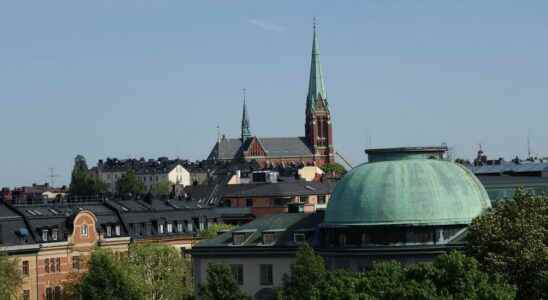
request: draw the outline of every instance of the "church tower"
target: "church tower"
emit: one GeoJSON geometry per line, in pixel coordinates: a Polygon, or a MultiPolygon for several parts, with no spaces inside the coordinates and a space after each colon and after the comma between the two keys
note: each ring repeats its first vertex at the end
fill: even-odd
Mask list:
{"type": "Polygon", "coordinates": [[[243,91],[243,109],[241,125],[241,138],[243,144],[247,139],[251,137],[250,123],[247,110],[246,98],[245,89],[243,91]]]}
{"type": "Polygon", "coordinates": [[[332,128],[331,117],[328,105],[322,69],[319,57],[320,56],[317,29],[314,21],[312,52],[308,93],[306,104],[306,120],[305,125],[306,139],[314,154],[314,159],[318,165],[334,162],[334,154],[332,128]]]}

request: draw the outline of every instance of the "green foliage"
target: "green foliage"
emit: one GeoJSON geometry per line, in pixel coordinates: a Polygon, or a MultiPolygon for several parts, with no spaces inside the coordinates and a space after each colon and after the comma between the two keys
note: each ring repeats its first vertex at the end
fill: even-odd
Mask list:
{"type": "Polygon", "coordinates": [[[168,180],[163,180],[158,182],[151,186],[150,191],[151,194],[158,197],[165,196],[169,195],[172,189],[172,187],[168,180]]]}
{"type": "Polygon", "coordinates": [[[347,172],[346,168],[340,164],[338,163],[328,163],[330,164],[326,164],[320,168],[327,174],[331,174],[333,173],[337,176],[342,176],[346,174],[347,172]]]}
{"type": "Polygon", "coordinates": [[[145,244],[141,245],[132,245],[130,249],[128,261],[131,268],[131,272],[134,276],[142,285],[145,298],[154,300],[189,299],[192,295],[192,289],[190,285],[191,279],[190,265],[182,257],[180,252],[175,247],[159,244],[145,244]]]}
{"type": "Polygon", "coordinates": [[[0,253],[0,299],[17,299],[17,294],[18,290],[23,282],[23,278],[19,266],[19,261],[16,259],[11,259],[6,255],[4,253],[0,253]]]}
{"type": "Polygon", "coordinates": [[[119,300],[117,299],[137,300],[144,299],[141,285],[133,277],[127,264],[122,264],[120,260],[114,258],[113,254],[106,250],[100,249],[93,252],[91,257],[89,266],[89,270],[83,278],[79,289],[83,300],[119,300]]]}
{"type": "Polygon", "coordinates": [[[71,177],[70,192],[72,195],[81,196],[91,196],[106,192],[106,184],[88,170],[87,164],[85,158],[80,155],[76,156],[74,165],[71,177]]]}
{"type": "Polygon", "coordinates": [[[200,288],[200,299],[205,300],[251,300],[252,298],[240,290],[240,289],[229,266],[221,264],[209,264],[207,268],[207,279],[205,285],[200,288]]]}
{"type": "Polygon", "coordinates": [[[217,236],[219,231],[224,230],[230,230],[234,228],[235,227],[234,225],[219,223],[215,223],[210,226],[205,230],[201,232],[199,237],[203,239],[209,239],[213,238],[217,236]]]}
{"type": "Polygon", "coordinates": [[[535,299],[548,298],[548,246],[548,196],[534,196],[519,189],[514,196],[514,200],[501,201],[491,210],[473,221],[469,229],[467,253],[476,258],[487,272],[501,274],[510,282],[518,286],[518,299],[535,299]]]}
{"type": "Polygon", "coordinates": [[[127,194],[136,195],[145,193],[145,188],[144,184],[140,181],[133,170],[130,170],[123,174],[117,182],[116,187],[118,194],[123,195],[129,195],[127,194]]]}
{"type": "Polygon", "coordinates": [[[486,300],[490,299],[509,300],[515,298],[515,290],[499,277],[490,275],[481,271],[477,261],[458,252],[454,252],[439,257],[432,263],[422,263],[406,267],[394,261],[375,263],[370,270],[364,273],[355,273],[348,271],[337,271],[329,272],[325,271],[321,257],[317,256],[310,247],[305,247],[298,252],[296,263],[291,269],[291,274],[285,277],[283,288],[279,291],[277,296],[279,300],[308,299],[340,299],[363,300],[367,299],[386,300],[398,299],[405,300],[421,299],[486,300]]]}
{"type": "Polygon", "coordinates": [[[307,244],[306,244],[298,250],[296,257],[296,262],[291,267],[289,275],[285,274],[283,280],[283,299],[293,300],[312,299],[317,299],[321,293],[320,285],[326,274],[325,264],[324,263],[323,258],[316,254],[312,248],[307,244]]]}

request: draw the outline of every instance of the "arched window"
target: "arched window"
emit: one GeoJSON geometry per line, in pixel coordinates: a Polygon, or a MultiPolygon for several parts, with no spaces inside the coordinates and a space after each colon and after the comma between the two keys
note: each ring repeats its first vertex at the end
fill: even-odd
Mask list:
{"type": "Polygon", "coordinates": [[[83,224],[81,227],[81,236],[87,237],[88,235],[88,226],[87,224],[83,224]]]}

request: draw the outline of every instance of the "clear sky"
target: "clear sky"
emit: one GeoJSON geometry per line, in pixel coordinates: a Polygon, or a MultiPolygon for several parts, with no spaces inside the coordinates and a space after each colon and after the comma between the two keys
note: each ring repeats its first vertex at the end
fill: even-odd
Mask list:
{"type": "Polygon", "coordinates": [[[489,156],[510,158],[515,155],[526,156],[528,134],[535,154],[548,155],[546,116],[548,109],[548,1],[464,0],[256,1],[188,1],[56,0],[52,1],[1,1],[0,13],[0,186],[22,185],[46,181],[50,166],[61,176],[55,183],[67,184],[74,156],[82,153],[93,166],[99,158],[178,157],[195,160],[205,158],[216,139],[216,125],[228,136],[238,136],[241,113],[241,88],[247,88],[252,133],[261,136],[295,136],[304,134],[304,114],[311,46],[313,16],[318,17],[321,55],[333,120],[336,148],[354,164],[365,161],[364,147],[449,144],[459,157],[472,158],[480,142],[489,156]]]}

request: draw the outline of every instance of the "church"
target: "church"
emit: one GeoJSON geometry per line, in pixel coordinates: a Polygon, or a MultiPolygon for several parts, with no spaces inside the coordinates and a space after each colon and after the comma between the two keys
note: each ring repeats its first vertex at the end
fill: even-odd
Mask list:
{"type": "Polygon", "coordinates": [[[314,25],[309,84],[305,114],[305,136],[291,137],[260,137],[252,135],[245,99],[244,98],[241,126],[241,137],[235,138],[219,137],[208,158],[210,160],[226,162],[239,161],[255,161],[264,166],[311,165],[321,166],[334,162],[334,154],[332,124],[320,59],[318,36],[316,27],[314,25]]]}

